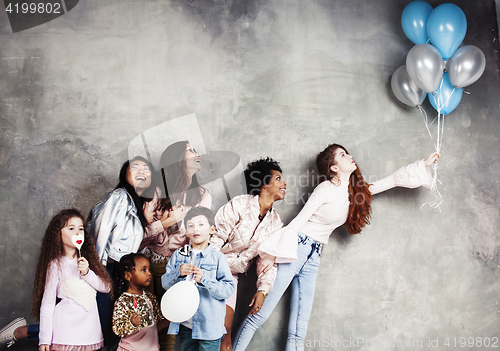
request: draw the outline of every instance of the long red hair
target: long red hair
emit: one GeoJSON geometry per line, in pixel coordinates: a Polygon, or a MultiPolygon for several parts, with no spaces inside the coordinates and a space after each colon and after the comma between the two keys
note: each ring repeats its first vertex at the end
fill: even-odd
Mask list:
{"type": "MultiPolygon", "coordinates": [[[[349,180],[349,209],[347,218],[344,224],[349,234],[359,234],[365,226],[370,223],[371,213],[371,202],[373,197],[369,189],[369,185],[364,179],[358,166],[351,174],[349,180]]],[[[342,146],[338,144],[331,144],[317,156],[316,163],[319,173],[328,180],[333,182],[337,175],[330,167],[336,164],[335,155],[335,151],[339,148],[343,149],[348,154],[350,153],[342,146]]]]}
{"type": "MultiPolygon", "coordinates": [[[[85,226],[85,220],[80,211],[73,208],[71,209],[63,210],[53,217],[48,226],[42,241],[39,258],[36,271],[35,280],[32,295],[32,308],[31,315],[39,319],[40,315],[40,309],[46,282],[47,272],[52,261],[56,260],[56,263],[64,254],[64,250],[61,231],[67,224],[72,217],[80,218],[85,226]]],[[[112,281],[104,266],[100,261],[96,252],[93,239],[85,229],[84,242],[81,248],[81,255],[88,260],[90,269],[106,283],[112,293],[112,281]]]]}

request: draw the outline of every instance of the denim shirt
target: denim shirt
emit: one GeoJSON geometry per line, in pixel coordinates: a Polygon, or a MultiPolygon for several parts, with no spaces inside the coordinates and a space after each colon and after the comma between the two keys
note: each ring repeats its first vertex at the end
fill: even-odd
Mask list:
{"type": "MultiPolygon", "coordinates": [[[[194,265],[204,271],[200,284],[196,283],[200,296],[200,303],[197,311],[192,318],[192,338],[200,340],[216,340],[222,337],[226,332],[224,325],[226,307],[225,300],[231,296],[234,291],[234,281],[227,260],[223,254],[213,249],[210,243],[207,248],[199,253],[194,260],[194,265]]],[[[161,277],[163,289],[167,290],[177,282],[185,280],[186,276],[180,277],[180,266],[186,263],[190,263],[192,259],[192,251],[188,257],[181,254],[178,249],[173,254],[166,267],[166,273],[161,277]]],[[[179,323],[171,322],[169,329],[168,334],[177,334],[179,329],[179,323]]]]}

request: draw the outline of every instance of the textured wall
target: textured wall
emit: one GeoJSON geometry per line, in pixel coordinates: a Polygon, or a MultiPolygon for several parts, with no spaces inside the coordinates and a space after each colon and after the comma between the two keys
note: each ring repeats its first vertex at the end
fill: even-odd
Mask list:
{"type": "MultiPolygon", "coordinates": [[[[207,151],[231,151],[241,156],[242,164],[265,155],[280,160],[289,184],[287,198],[276,207],[286,224],[292,219],[315,184],[314,156],[331,142],[341,143],[352,153],[368,180],[374,180],[434,151],[418,110],[403,106],[391,93],[390,76],[403,63],[411,44],[400,27],[400,16],[408,0],[346,0],[272,1],[218,0],[107,1],[87,0],[51,22],[13,34],[6,13],[0,14],[0,119],[1,208],[0,281],[0,326],[19,316],[28,316],[32,283],[41,237],[52,214],[73,205],[87,212],[94,202],[116,185],[119,167],[127,157],[128,144],[142,132],[180,116],[196,113],[203,139],[191,143],[203,143],[207,151]]],[[[375,197],[372,223],[361,235],[349,236],[341,229],[334,232],[323,253],[308,336],[309,349],[333,349],[336,342],[365,337],[373,342],[363,347],[368,350],[394,350],[400,348],[387,343],[422,341],[424,350],[430,340],[439,340],[436,349],[449,350],[444,344],[447,337],[499,338],[500,323],[499,150],[500,87],[497,20],[494,0],[456,1],[468,18],[468,30],[464,43],[479,46],[487,56],[486,72],[479,81],[467,88],[461,103],[446,119],[439,175],[443,200],[440,211],[421,205],[432,200],[429,190],[394,189],[375,197]]],[[[287,296],[250,345],[253,350],[283,350],[287,296]]],[[[11,350],[31,350],[36,344],[20,341],[11,350]]],[[[437,114],[427,102],[423,105],[431,119],[437,114]]],[[[359,349],[350,345],[335,349],[359,349]]]]}

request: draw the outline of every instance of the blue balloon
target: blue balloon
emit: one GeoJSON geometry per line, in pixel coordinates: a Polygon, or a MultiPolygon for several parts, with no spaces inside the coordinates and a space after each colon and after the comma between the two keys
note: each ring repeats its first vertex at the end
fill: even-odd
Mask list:
{"type": "Polygon", "coordinates": [[[406,36],[415,44],[427,43],[428,39],[429,39],[427,31],[427,24],[429,16],[433,10],[433,7],[425,1],[417,0],[408,4],[403,11],[401,19],[402,28],[406,36]]]}
{"type": "Polygon", "coordinates": [[[438,49],[444,59],[450,58],[460,45],[462,42],[465,36],[467,28],[467,21],[464,12],[456,5],[450,3],[446,3],[438,6],[433,10],[428,19],[427,30],[431,43],[438,49]]]}
{"type": "Polygon", "coordinates": [[[453,111],[459,104],[461,100],[463,93],[463,88],[455,88],[451,82],[449,76],[447,72],[445,72],[438,88],[434,94],[428,93],[428,98],[432,106],[441,114],[446,115],[453,111]]]}

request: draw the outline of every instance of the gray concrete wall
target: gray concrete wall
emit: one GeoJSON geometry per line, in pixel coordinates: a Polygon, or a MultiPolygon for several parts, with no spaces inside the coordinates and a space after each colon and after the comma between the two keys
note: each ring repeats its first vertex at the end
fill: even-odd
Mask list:
{"type": "MultiPolygon", "coordinates": [[[[116,184],[119,167],[127,157],[129,143],[142,132],[181,116],[196,113],[203,140],[191,140],[193,144],[203,143],[207,151],[231,151],[241,156],[242,164],[265,155],[280,160],[289,184],[287,199],[276,207],[286,224],[296,215],[315,183],[314,156],[332,141],[346,146],[371,182],[435,150],[418,110],[404,106],[391,94],[390,76],[403,63],[412,44],[401,30],[400,17],[407,1],[394,0],[226,1],[191,0],[109,1],[86,0],[59,19],[13,34],[5,11],[0,14],[1,169],[0,326],[17,316],[28,316],[33,277],[41,239],[49,219],[60,209],[75,206],[87,213],[92,205],[116,184]]],[[[308,350],[333,349],[336,342],[344,342],[340,350],[397,350],[397,341],[417,344],[407,349],[458,349],[460,338],[499,338],[500,323],[499,150],[500,88],[497,20],[494,0],[456,1],[468,18],[468,30],[464,43],[478,46],[486,54],[487,64],[483,78],[467,88],[459,107],[446,117],[439,177],[443,202],[438,211],[422,204],[433,200],[428,189],[395,189],[374,197],[372,222],[361,235],[349,236],[343,229],[335,230],[323,253],[308,336],[308,350]],[[355,348],[345,342],[357,337],[373,341],[355,348]],[[451,348],[444,344],[450,337],[451,348]]],[[[286,327],[286,295],[266,325],[256,334],[251,350],[283,350],[286,327]]],[[[18,342],[11,350],[33,350],[37,344],[18,342]]],[[[428,102],[423,105],[431,119],[437,115],[428,102]]],[[[429,1],[435,7],[441,2],[429,1]]]]}

